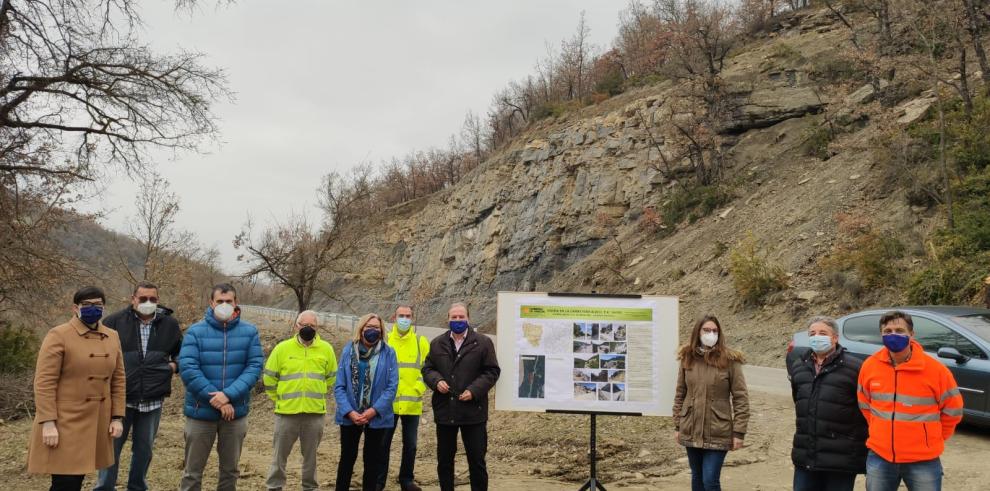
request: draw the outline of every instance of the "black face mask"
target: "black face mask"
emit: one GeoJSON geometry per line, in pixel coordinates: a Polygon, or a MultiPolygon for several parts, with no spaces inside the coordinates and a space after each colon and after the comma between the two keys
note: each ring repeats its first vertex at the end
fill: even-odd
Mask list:
{"type": "Polygon", "coordinates": [[[300,329],[298,334],[303,341],[311,341],[315,338],[316,332],[315,328],[309,326],[305,326],[300,329]]]}

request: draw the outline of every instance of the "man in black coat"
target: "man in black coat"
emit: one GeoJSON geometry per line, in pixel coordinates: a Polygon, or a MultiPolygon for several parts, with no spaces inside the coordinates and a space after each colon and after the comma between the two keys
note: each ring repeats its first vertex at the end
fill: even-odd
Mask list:
{"type": "Polygon", "coordinates": [[[432,405],[437,431],[437,469],[440,488],[444,491],[454,491],[454,460],[457,448],[457,435],[460,430],[468,461],[471,487],[472,491],[483,491],[488,489],[488,475],[485,458],[487,449],[488,392],[495,385],[500,373],[493,342],[489,337],[479,334],[469,327],[468,309],[464,304],[455,303],[448,310],[449,331],[432,340],[422,371],[425,383],[433,390],[432,405]]]}
{"type": "Polygon", "coordinates": [[[172,375],[177,371],[177,360],[182,340],[182,335],[178,321],[171,315],[173,311],[158,304],[159,298],[157,285],[142,281],[135,287],[129,306],[104,319],[104,325],[117,331],[122,348],[126,375],[126,414],[121,437],[114,440],[115,465],[99,471],[98,481],[94,491],[107,491],[115,489],[120,454],[129,432],[132,436],[132,454],[127,491],[147,491],[146,477],[151,460],[154,441],[158,430],[164,398],[170,396],[172,375]]]}
{"type": "Polygon", "coordinates": [[[796,430],[793,441],[792,458],[795,468],[793,487],[794,491],[853,491],[856,474],[865,473],[867,451],[865,444],[868,434],[867,424],[858,406],[857,395],[857,382],[862,360],[849,354],[838,342],[837,325],[833,319],[826,317],[815,317],[809,322],[808,331],[811,349],[799,356],[789,357],[788,375],[791,382],[796,414],[796,430]]]}

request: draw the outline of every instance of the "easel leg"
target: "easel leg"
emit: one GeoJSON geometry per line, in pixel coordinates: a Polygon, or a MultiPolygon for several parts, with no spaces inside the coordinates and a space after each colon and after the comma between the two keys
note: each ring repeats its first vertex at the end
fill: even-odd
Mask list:
{"type": "Polygon", "coordinates": [[[606,491],[605,487],[597,480],[597,461],[596,438],[596,415],[591,413],[590,418],[590,479],[581,487],[579,491],[606,491]]]}

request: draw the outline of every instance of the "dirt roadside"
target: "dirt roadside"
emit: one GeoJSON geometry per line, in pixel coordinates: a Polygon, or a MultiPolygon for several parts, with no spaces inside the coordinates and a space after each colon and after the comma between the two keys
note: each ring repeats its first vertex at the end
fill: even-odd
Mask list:
{"type": "MultiPolygon", "coordinates": [[[[489,462],[492,490],[531,490],[552,491],[577,489],[588,476],[588,417],[493,411],[489,429],[489,462]]],[[[668,418],[604,417],[599,419],[599,475],[609,490],[689,489],[689,474],[683,450],[672,441],[672,426],[668,418]]],[[[729,454],[723,474],[723,488],[745,490],[790,490],[792,467],[789,456],[794,421],[793,406],[785,391],[768,389],[755,380],[751,395],[751,424],[745,449],[729,454]]],[[[985,459],[990,453],[990,431],[963,427],[948,444],[943,459],[946,475],[943,488],[950,490],[986,490],[985,459]]],[[[149,482],[151,489],[175,489],[181,475],[183,456],[181,386],[177,381],[174,394],[165,406],[149,482]]],[[[262,491],[271,456],[272,403],[256,393],[253,403],[250,425],[241,460],[241,489],[262,491]]],[[[25,419],[0,423],[0,479],[8,490],[47,490],[47,478],[25,474],[25,463],[31,422],[25,419]]],[[[421,423],[416,477],[424,489],[438,489],[436,477],[435,427],[428,412],[421,423]]],[[[318,458],[322,488],[331,489],[339,454],[339,431],[329,418],[318,458]]],[[[290,460],[288,490],[299,487],[300,460],[297,453],[290,460]]],[[[262,330],[265,345],[269,348],[286,328],[265,323],[262,330]]],[[[212,488],[216,481],[216,457],[208,464],[205,488],[212,488]]],[[[458,482],[467,487],[467,467],[462,455],[457,462],[458,482]]],[[[390,476],[397,475],[399,445],[393,445],[390,476]]],[[[120,475],[126,476],[129,451],[125,446],[120,475]]],[[[352,487],[358,489],[362,463],[358,462],[352,487]]],[[[94,475],[89,475],[86,487],[91,490],[94,475]]]]}

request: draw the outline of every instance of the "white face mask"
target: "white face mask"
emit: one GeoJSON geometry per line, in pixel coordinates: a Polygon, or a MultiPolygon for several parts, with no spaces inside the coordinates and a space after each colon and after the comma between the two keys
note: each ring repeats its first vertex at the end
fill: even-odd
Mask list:
{"type": "Polygon", "coordinates": [[[718,338],[718,333],[703,332],[700,337],[702,344],[710,348],[716,345],[718,338]]]}
{"type": "Polygon", "coordinates": [[[154,314],[157,310],[157,304],[150,302],[144,302],[146,303],[141,303],[137,306],[137,310],[141,315],[148,316],[154,314]]]}
{"type": "Polygon", "coordinates": [[[223,322],[227,321],[233,316],[235,308],[232,304],[228,303],[219,303],[214,308],[214,316],[219,320],[223,322]]]}

